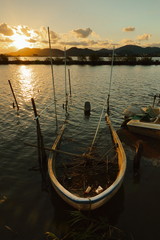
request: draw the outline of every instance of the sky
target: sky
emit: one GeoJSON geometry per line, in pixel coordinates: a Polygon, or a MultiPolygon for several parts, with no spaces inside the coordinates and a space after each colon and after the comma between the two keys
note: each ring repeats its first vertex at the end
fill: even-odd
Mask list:
{"type": "Polygon", "coordinates": [[[64,49],[65,46],[68,49],[72,47],[96,49],[108,48],[119,47],[130,44],[145,47],[152,46],[160,47],[160,30],[159,26],[160,20],[160,16],[159,12],[160,6],[160,0],[91,0],[0,0],[1,7],[0,10],[0,54],[16,51],[24,47],[35,48],[48,48],[48,26],[50,31],[51,44],[52,48],[64,49]]]}

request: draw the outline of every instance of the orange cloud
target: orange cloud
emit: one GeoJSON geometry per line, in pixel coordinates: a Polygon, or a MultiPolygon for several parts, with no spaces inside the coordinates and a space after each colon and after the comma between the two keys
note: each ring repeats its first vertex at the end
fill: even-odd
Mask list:
{"type": "Polygon", "coordinates": [[[150,39],[152,35],[150,34],[145,34],[137,36],[137,40],[141,41],[145,40],[149,40],[150,39]]]}
{"type": "Polygon", "coordinates": [[[25,41],[28,41],[26,42],[32,43],[36,43],[38,41],[36,40],[31,38],[25,41]]]}
{"type": "MultiPolygon", "coordinates": [[[[42,26],[38,32],[38,30],[34,32],[38,35],[37,36],[38,40],[43,43],[46,43],[47,45],[48,41],[48,32],[47,28],[42,26]]],[[[56,43],[59,39],[59,35],[53,31],[51,29],[50,31],[50,38],[52,43],[56,43]]]]}
{"type": "Polygon", "coordinates": [[[90,41],[74,41],[60,42],[61,45],[75,46],[79,46],[83,47],[90,46],[90,47],[94,45],[98,44],[98,42],[93,40],[88,40],[90,41]]]}
{"type": "Polygon", "coordinates": [[[133,40],[129,39],[122,39],[120,42],[121,45],[132,45],[137,43],[133,40]]]}
{"type": "Polygon", "coordinates": [[[160,49],[160,42],[156,42],[158,43],[153,43],[148,46],[152,47],[159,47],[160,49]]]}
{"type": "Polygon", "coordinates": [[[25,26],[21,26],[21,32],[28,37],[30,37],[31,34],[30,31],[29,27],[25,26]]]}
{"type": "MultiPolygon", "coordinates": [[[[27,26],[22,25],[12,26],[5,23],[0,23],[0,47],[2,52],[8,52],[12,50],[25,47],[36,48],[44,48],[48,47],[48,32],[47,28],[43,26],[38,29],[33,29],[27,26]]],[[[69,31],[68,33],[57,33],[50,29],[50,35],[52,47],[55,48],[63,49],[65,45],[71,47],[75,47],[77,46],[81,48],[85,48],[85,47],[93,49],[108,48],[113,48],[113,43],[116,40],[108,39],[104,39],[96,33],[90,28],[81,28],[69,31]]],[[[135,39],[123,39],[117,42],[118,46],[122,46],[130,44],[135,45],[139,45],[143,46],[149,44],[149,41],[144,44],[143,41],[151,38],[152,34],[144,34],[139,36],[135,39]]],[[[122,29],[125,32],[130,32],[135,31],[135,27],[127,27],[122,29]]],[[[152,44],[150,43],[151,46],[156,46],[156,43],[152,44]]],[[[158,41],[157,46],[160,46],[158,41]]]]}
{"type": "Polygon", "coordinates": [[[9,38],[0,38],[0,42],[9,43],[13,42],[14,41],[9,38]]]}
{"type": "Polygon", "coordinates": [[[6,36],[11,36],[15,33],[13,31],[7,24],[3,23],[1,24],[0,25],[0,33],[6,36]]]}

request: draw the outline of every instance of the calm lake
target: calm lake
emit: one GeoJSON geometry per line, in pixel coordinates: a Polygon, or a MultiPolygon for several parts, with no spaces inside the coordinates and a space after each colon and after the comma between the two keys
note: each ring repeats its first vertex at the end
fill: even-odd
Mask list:
{"type": "MultiPolygon", "coordinates": [[[[13,239],[20,240],[45,240],[45,232],[53,232],[60,236],[63,231],[68,227],[69,212],[74,210],[62,201],[57,195],[54,190],[46,187],[38,170],[37,149],[27,146],[25,143],[37,144],[36,127],[31,101],[32,96],[36,104],[37,110],[40,115],[40,122],[43,135],[44,141],[46,147],[51,147],[55,137],[55,124],[54,103],[51,70],[50,66],[46,65],[0,65],[0,157],[0,239],[7,240],[13,239]],[[7,80],[10,80],[14,89],[20,109],[18,113],[13,107],[13,97],[7,80]]],[[[127,169],[123,185],[117,195],[102,207],[91,213],[95,218],[102,217],[108,220],[109,224],[114,226],[129,234],[134,240],[155,240],[160,239],[159,223],[160,207],[160,189],[159,185],[160,181],[160,142],[131,134],[124,130],[120,130],[123,119],[123,110],[133,103],[142,106],[152,105],[153,99],[149,95],[159,93],[160,66],[115,66],[113,69],[113,75],[110,96],[110,107],[112,124],[118,132],[123,143],[127,158],[127,169]],[[140,138],[143,142],[143,155],[141,159],[139,174],[135,176],[133,170],[133,161],[135,153],[135,146],[140,138]]],[[[77,134],[78,128],[80,122],[84,125],[78,133],[80,142],[86,142],[94,134],[99,119],[103,104],[108,92],[110,77],[110,66],[73,66],[67,66],[70,70],[72,90],[72,104],[70,108],[73,119],[69,119],[70,123],[74,129],[72,133],[68,132],[68,138],[73,138],[70,142],[70,148],[72,148],[72,142],[77,134]],[[92,110],[90,118],[94,119],[95,123],[92,128],[91,136],[85,128],[85,122],[83,109],[85,101],[90,101],[92,110]]],[[[54,66],[54,76],[57,102],[58,124],[61,125],[65,117],[65,112],[62,107],[65,102],[65,84],[64,79],[65,73],[64,66],[54,66]]]]}

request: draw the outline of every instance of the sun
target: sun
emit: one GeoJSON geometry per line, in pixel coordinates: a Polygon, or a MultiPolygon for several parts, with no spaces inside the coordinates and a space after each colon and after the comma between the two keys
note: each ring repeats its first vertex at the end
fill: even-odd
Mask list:
{"type": "Polygon", "coordinates": [[[26,47],[30,47],[30,44],[27,40],[25,35],[14,34],[13,39],[12,37],[13,41],[13,46],[17,48],[17,49],[21,49],[26,47]]]}

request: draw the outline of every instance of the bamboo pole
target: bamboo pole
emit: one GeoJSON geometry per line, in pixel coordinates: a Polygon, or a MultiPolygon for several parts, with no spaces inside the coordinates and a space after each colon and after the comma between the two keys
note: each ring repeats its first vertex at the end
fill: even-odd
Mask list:
{"type": "Polygon", "coordinates": [[[72,96],[71,89],[71,84],[70,73],[70,69],[68,69],[69,84],[70,94],[70,98],[72,96]]]}
{"type": "MultiPolygon", "coordinates": [[[[19,110],[18,101],[17,103],[16,97],[14,91],[12,87],[11,81],[9,80],[8,80],[12,93],[17,107],[17,110],[19,110]]],[[[14,107],[14,104],[13,105],[14,107]]]]}
{"type": "MultiPolygon", "coordinates": [[[[57,153],[61,153],[67,155],[75,157],[81,157],[84,155],[76,154],[72,153],[59,150],[46,147],[43,148],[48,151],[52,151],[57,153]]],[[[41,148],[40,147],[34,144],[26,143],[25,144],[25,145],[37,148],[41,148]]]]}
{"type": "Polygon", "coordinates": [[[67,63],[66,49],[66,46],[64,49],[64,59],[65,63],[64,61],[65,65],[65,98],[66,102],[65,106],[66,114],[68,111],[68,97],[67,84],[67,78],[66,69],[67,65],[66,67],[67,63]]]}
{"type": "Polygon", "coordinates": [[[112,78],[113,69],[114,55],[115,47],[113,46],[112,56],[111,65],[110,79],[109,86],[109,91],[107,101],[107,110],[108,116],[110,112],[109,107],[109,101],[111,88],[112,78]]]}
{"type": "Polygon", "coordinates": [[[58,129],[58,124],[57,113],[56,98],[55,86],[54,75],[53,67],[52,54],[51,44],[50,35],[50,31],[48,26],[48,38],[49,42],[50,56],[51,68],[52,78],[53,90],[54,100],[55,112],[56,126],[58,129]]]}

